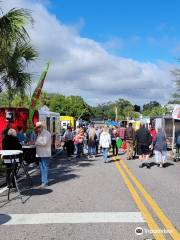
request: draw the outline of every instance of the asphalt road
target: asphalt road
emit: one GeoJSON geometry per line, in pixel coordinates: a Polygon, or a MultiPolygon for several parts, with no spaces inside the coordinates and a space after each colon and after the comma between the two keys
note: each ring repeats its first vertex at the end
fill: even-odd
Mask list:
{"type": "MultiPolygon", "coordinates": [[[[138,169],[139,164],[138,160],[131,160],[127,161],[123,156],[119,157],[114,161],[105,164],[100,156],[93,160],[87,158],[67,160],[63,155],[58,158],[51,161],[50,174],[50,183],[48,188],[44,190],[40,190],[36,187],[39,185],[39,172],[32,173],[33,184],[33,188],[24,192],[24,198],[25,202],[23,205],[19,198],[14,198],[16,193],[12,193],[13,200],[6,204],[1,202],[0,214],[0,238],[6,240],[48,239],[55,240],[112,240],[165,239],[174,239],[179,240],[180,222],[180,163],[169,162],[166,168],[159,168],[153,165],[151,169],[138,169]],[[137,235],[134,230],[138,227],[142,228],[143,234],[137,235]]],[[[5,200],[5,196],[0,198],[5,200]]]]}

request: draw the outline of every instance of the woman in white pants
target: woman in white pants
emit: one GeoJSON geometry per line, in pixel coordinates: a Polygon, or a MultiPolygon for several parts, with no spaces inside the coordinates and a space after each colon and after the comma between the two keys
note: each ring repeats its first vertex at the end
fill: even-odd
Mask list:
{"type": "Polygon", "coordinates": [[[166,160],[167,152],[167,147],[166,136],[164,132],[163,132],[161,127],[160,129],[159,127],[158,132],[156,136],[155,143],[155,154],[156,162],[158,166],[163,167],[166,160]]]}

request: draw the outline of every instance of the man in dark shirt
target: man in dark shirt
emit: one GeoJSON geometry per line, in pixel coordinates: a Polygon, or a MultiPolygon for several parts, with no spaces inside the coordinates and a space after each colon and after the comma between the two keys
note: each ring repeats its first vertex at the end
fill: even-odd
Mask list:
{"type": "Polygon", "coordinates": [[[151,136],[149,130],[146,129],[144,123],[141,123],[140,128],[136,133],[136,139],[138,147],[138,152],[139,158],[141,162],[141,165],[138,167],[142,168],[145,164],[147,168],[150,168],[149,157],[150,151],[149,147],[151,143],[151,136]]]}
{"type": "Polygon", "coordinates": [[[132,123],[129,123],[129,126],[126,128],[125,133],[125,139],[127,143],[127,160],[129,160],[133,159],[133,153],[134,145],[135,135],[135,131],[132,125],[132,123]]]}

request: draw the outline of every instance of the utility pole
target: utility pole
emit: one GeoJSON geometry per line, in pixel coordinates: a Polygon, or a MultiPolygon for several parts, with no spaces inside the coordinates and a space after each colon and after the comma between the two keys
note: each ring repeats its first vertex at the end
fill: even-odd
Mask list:
{"type": "Polygon", "coordinates": [[[116,105],[115,108],[115,114],[116,118],[115,116],[115,121],[119,120],[117,119],[118,117],[118,110],[116,105]]]}

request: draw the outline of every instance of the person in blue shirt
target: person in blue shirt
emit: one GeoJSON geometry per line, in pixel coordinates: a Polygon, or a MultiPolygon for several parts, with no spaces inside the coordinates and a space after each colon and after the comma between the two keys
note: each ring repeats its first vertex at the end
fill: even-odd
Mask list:
{"type": "Polygon", "coordinates": [[[22,145],[25,144],[26,138],[24,133],[23,132],[23,127],[22,126],[18,126],[17,129],[18,130],[17,137],[19,141],[22,145]]]}

